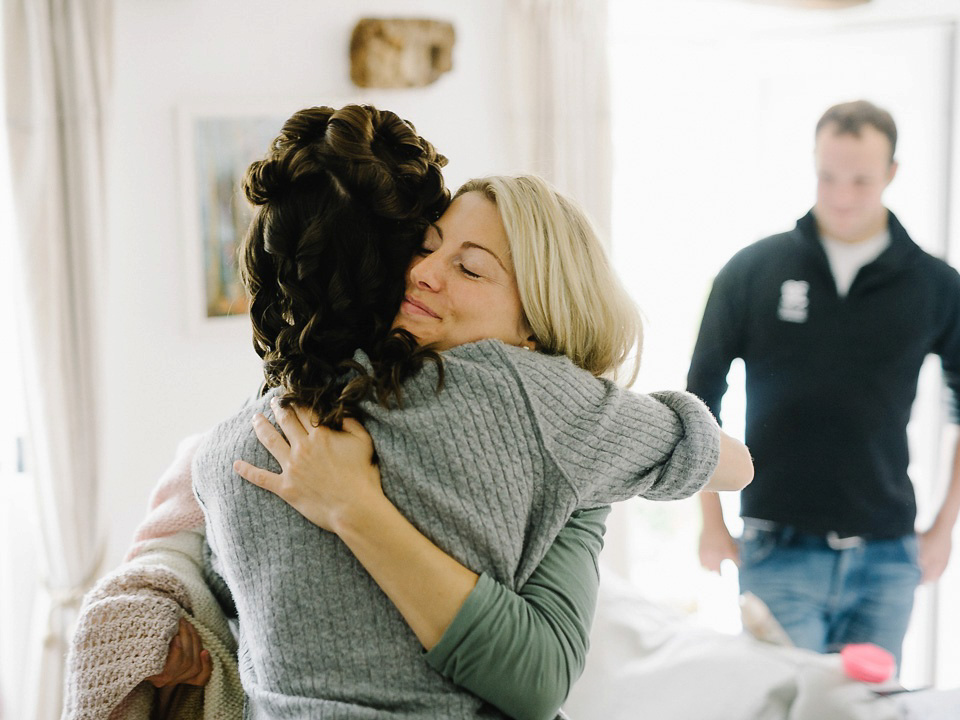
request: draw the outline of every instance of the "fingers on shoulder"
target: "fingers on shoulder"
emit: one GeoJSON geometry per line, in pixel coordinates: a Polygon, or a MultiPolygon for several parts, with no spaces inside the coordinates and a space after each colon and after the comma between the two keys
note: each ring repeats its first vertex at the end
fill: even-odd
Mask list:
{"type": "Polygon", "coordinates": [[[351,417],[344,420],[343,425],[343,430],[351,434],[359,436],[365,436],[369,437],[369,435],[362,423],[356,419],[351,417]]]}
{"type": "Polygon", "coordinates": [[[290,406],[304,430],[309,433],[311,429],[316,429],[319,425],[319,418],[313,409],[299,404],[294,404],[290,406]]]}
{"type": "Polygon", "coordinates": [[[258,486],[273,491],[282,476],[272,472],[255,466],[243,460],[236,460],[233,465],[234,471],[244,479],[258,486]]]}
{"type": "Polygon", "coordinates": [[[276,420],[283,432],[291,442],[307,434],[306,427],[310,427],[302,422],[300,415],[301,412],[297,405],[288,405],[284,408],[277,397],[273,397],[270,401],[270,406],[276,420]]]}

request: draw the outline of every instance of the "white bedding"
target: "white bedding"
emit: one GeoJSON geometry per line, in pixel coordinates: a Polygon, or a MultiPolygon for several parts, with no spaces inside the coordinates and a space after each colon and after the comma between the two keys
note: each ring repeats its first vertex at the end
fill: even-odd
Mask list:
{"type": "Polygon", "coordinates": [[[591,647],[584,673],[563,709],[574,720],[911,720],[960,720],[960,691],[911,693],[880,697],[873,691],[879,687],[850,680],[843,673],[838,655],[821,655],[805,650],[762,643],[746,635],[730,636],[695,626],[650,601],[610,572],[604,572],[596,617],[591,635],[591,647]]]}

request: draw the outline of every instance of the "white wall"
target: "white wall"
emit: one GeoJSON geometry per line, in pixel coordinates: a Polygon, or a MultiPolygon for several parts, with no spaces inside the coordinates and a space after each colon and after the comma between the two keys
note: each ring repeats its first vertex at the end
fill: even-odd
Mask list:
{"type": "Polygon", "coordinates": [[[247,324],[238,322],[198,329],[190,323],[185,220],[181,209],[177,109],[186,104],[276,106],[283,115],[304,106],[362,100],[399,112],[451,159],[446,175],[451,186],[475,175],[512,169],[506,157],[500,93],[499,28],[501,2],[485,0],[452,3],[441,0],[413,0],[400,4],[386,0],[286,0],[281,3],[240,0],[125,0],[115,3],[113,92],[108,129],[108,258],[101,277],[103,295],[101,425],[102,513],[109,527],[105,568],[118,563],[145,508],[149,491],[182,437],[205,429],[234,411],[259,384],[259,360],[251,348],[247,324]],[[457,34],[453,71],[428,88],[362,93],[349,82],[348,45],[353,24],[364,16],[420,16],[453,21],[457,34]]]}

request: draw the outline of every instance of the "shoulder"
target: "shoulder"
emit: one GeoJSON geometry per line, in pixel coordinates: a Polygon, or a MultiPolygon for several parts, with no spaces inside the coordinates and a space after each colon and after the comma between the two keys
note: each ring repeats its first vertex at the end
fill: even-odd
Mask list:
{"type": "Polygon", "coordinates": [[[458,346],[444,352],[443,357],[447,360],[451,359],[456,362],[481,364],[492,361],[498,363],[512,364],[519,360],[532,357],[547,358],[548,362],[561,361],[571,362],[567,358],[560,356],[550,356],[507,344],[497,339],[485,339],[458,346]]]}
{"type": "Polygon", "coordinates": [[[278,391],[272,390],[263,396],[249,401],[238,411],[206,432],[200,441],[193,461],[195,485],[197,479],[207,473],[225,468],[232,469],[233,462],[238,458],[254,458],[261,454],[262,446],[253,431],[252,420],[255,413],[259,412],[271,419],[272,415],[269,408],[269,401],[278,391]]]}
{"type": "Polygon", "coordinates": [[[954,267],[941,258],[936,256],[917,246],[918,250],[917,256],[918,264],[925,276],[937,283],[939,287],[945,290],[960,291],[960,275],[954,267]]]}
{"type": "Polygon", "coordinates": [[[791,230],[766,237],[756,241],[736,252],[721,270],[721,274],[734,274],[746,272],[751,272],[758,267],[765,267],[768,263],[780,260],[796,252],[801,241],[796,230],[791,230]]]}
{"type": "Polygon", "coordinates": [[[587,371],[574,365],[568,357],[561,355],[550,355],[509,345],[493,338],[457,347],[444,353],[445,371],[453,370],[455,379],[458,371],[467,370],[474,373],[508,376],[520,384],[546,382],[552,384],[563,382],[578,384],[600,384],[604,383],[587,371]]]}
{"type": "Polygon", "coordinates": [[[455,348],[452,352],[458,364],[446,366],[455,388],[460,381],[456,372],[468,367],[472,377],[485,377],[484,392],[505,404],[522,402],[540,425],[562,425],[574,418],[601,412],[615,398],[619,397],[624,391],[609,380],[598,378],[573,363],[568,357],[526,350],[494,340],[486,340],[455,348]]]}
{"type": "Polygon", "coordinates": [[[960,291],[960,276],[955,268],[939,256],[932,254],[913,239],[893,212],[889,212],[889,226],[892,242],[890,250],[894,252],[899,268],[914,273],[919,273],[925,283],[935,283],[937,291],[960,291]]]}
{"type": "Polygon", "coordinates": [[[915,288],[913,292],[926,294],[929,304],[935,311],[927,316],[941,330],[953,336],[960,321],[960,275],[957,270],[945,261],[920,249],[918,253],[919,259],[915,266],[921,270],[911,285],[915,288]]]}

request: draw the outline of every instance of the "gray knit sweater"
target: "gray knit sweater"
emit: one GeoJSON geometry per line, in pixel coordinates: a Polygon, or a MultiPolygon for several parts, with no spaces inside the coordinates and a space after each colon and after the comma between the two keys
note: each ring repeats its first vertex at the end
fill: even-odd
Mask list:
{"type": "MultiPolygon", "coordinates": [[[[368,403],[371,418],[366,423],[378,453],[384,493],[429,538],[468,567],[517,590],[525,582],[573,511],[639,495],[656,500],[690,496],[707,481],[718,461],[720,431],[702,402],[685,393],[634,394],[595,378],[563,358],[528,352],[489,339],[444,352],[445,386],[437,394],[437,369],[429,364],[404,385],[404,408],[387,410],[368,403]]],[[[222,575],[233,594],[240,622],[240,674],[248,698],[248,718],[447,718],[502,717],[499,712],[432,670],[423,659],[421,645],[395,608],[338,537],[311,524],[281,499],[241,479],[231,468],[237,457],[279,472],[278,465],[254,435],[250,419],[256,410],[269,415],[268,394],[212,430],[197,452],[193,467],[194,487],[205,513],[214,571],[222,575]]]]}

